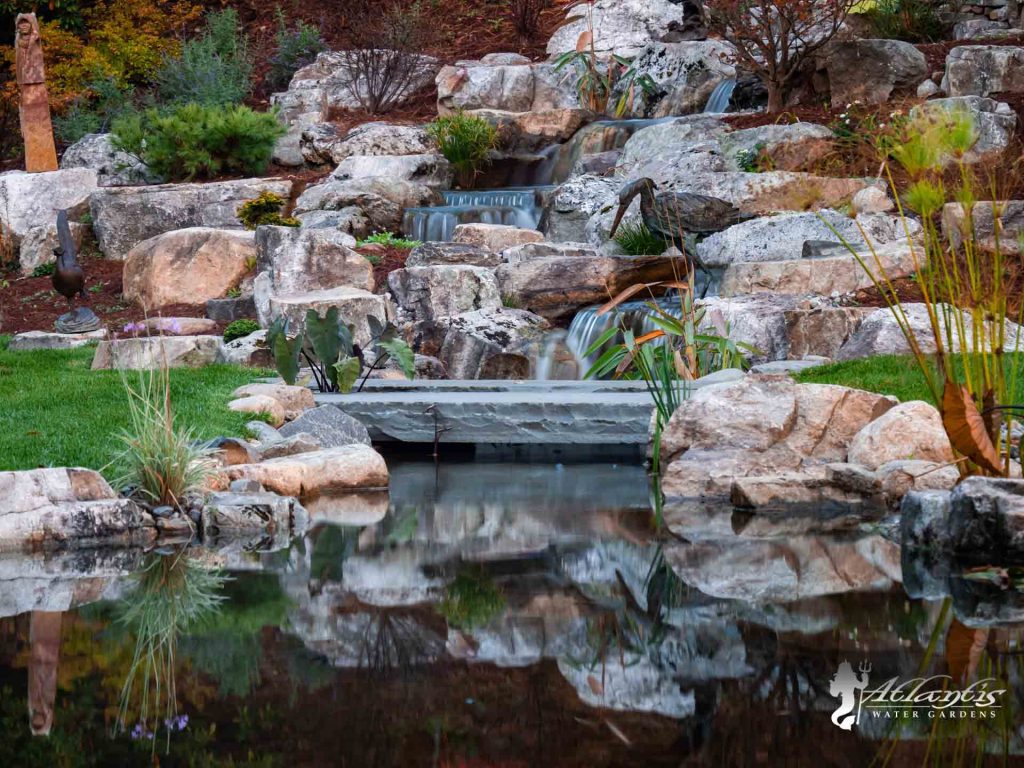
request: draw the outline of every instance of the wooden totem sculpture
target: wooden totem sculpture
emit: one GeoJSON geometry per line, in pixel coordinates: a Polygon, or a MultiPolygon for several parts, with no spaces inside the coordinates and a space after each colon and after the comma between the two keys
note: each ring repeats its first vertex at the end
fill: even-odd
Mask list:
{"type": "Polygon", "coordinates": [[[35,14],[18,14],[16,21],[16,75],[20,93],[20,124],[25,146],[26,171],[31,172],[54,171],[58,168],[45,75],[43,56],[39,27],[35,14]]]}

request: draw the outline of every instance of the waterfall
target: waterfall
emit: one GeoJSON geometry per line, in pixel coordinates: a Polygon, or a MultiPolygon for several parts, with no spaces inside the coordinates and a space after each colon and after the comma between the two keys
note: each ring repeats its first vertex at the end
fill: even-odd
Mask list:
{"type": "MultiPolygon", "coordinates": [[[[653,319],[656,315],[648,300],[624,302],[611,311],[602,315],[598,314],[599,306],[585,307],[574,316],[564,340],[564,346],[575,357],[578,376],[581,380],[602,353],[602,349],[592,355],[586,354],[600,336],[612,327],[628,328],[638,337],[657,329],[653,319]]],[[[557,359],[556,355],[557,349],[552,343],[544,348],[545,355],[538,361],[537,378],[559,378],[550,374],[557,359]]],[[[677,297],[664,297],[656,300],[657,306],[676,318],[681,315],[681,307],[677,297]]],[[[621,334],[610,343],[622,343],[621,334]]],[[[568,368],[563,363],[562,370],[568,368]]]]}
{"type": "Polygon", "coordinates": [[[462,223],[479,223],[512,225],[525,228],[537,228],[542,211],[542,204],[538,196],[549,188],[507,188],[503,189],[471,191],[454,190],[444,192],[444,204],[439,206],[406,209],[403,221],[403,232],[407,238],[423,241],[447,241],[451,239],[455,226],[462,223]]]}
{"type": "Polygon", "coordinates": [[[704,113],[722,113],[727,112],[732,95],[737,83],[736,79],[727,79],[719,83],[712,92],[704,109],[704,113]]]}

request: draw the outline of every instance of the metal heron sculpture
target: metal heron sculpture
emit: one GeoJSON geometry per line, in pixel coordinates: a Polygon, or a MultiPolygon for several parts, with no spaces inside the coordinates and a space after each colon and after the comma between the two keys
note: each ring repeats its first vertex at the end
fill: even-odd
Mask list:
{"type": "Polygon", "coordinates": [[[76,295],[85,296],[84,282],[85,278],[84,272],[77,260],[76,247],[70,228],[66,211],[62,210],[58,212],[56,226],[59,246],[54,249],[56,260],[55,268],[52,276],[52,282],[54,289],[68,300],[69,307],[73,308],[73,299],[76,295]]]}
{"type": "MultiPolygon", "coordinates": [[[[628,208],[634,199],[639,195],[641,218],[649,230],[686,253],[685,238],[687,234],[702,236],[721,231],[732,225],[753,218],[750,214],[743,213],[733,204],[720,198],[696,193],[667,191],[655,193],[657,186],[651,178],[641,178],[623,185],[619,193],[620,204],[610,233],[613,238],[628,208]]],[[[692,254],[693,262],[706,274],[711,275],[696,254],[692,254]]]]}

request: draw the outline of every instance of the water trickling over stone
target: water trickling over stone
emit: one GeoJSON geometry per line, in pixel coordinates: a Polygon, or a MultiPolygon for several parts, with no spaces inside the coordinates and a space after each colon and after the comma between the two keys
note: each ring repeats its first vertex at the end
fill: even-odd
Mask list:
{"type": "Polygon", "coordinates": [[[723,113],[728,110],[732,94],[738,82],[734,79],[728,79],[719,83],[715,88],[709,98],[704,110],[705,113],[723,113]]]}
{"type": "Polygon", "coordinates": [[[541,194],[549,189],[533,187],[470,191],[444,191],[445,204],[440,206],[405,209],[403,231],[407,237],[425,242],[432,241],[449,241],[456,225],[466,223],[504,224],[533,229],[537,227],[542,210],[541,194]]]}

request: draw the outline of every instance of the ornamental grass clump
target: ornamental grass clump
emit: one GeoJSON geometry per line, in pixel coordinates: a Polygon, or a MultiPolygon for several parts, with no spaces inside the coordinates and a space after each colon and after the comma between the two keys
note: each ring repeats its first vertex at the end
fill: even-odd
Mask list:
{"type": "Polygon", "coordinates": [[[1021,322],[1020,310],[1015,311],[1011,273],[1024,269],[1020,248],[1003,239],[999,198],[993,182],[989,202],[978,202],[973,174],[965,159],[979,137],[970,113],[958,110],[918,111],[902,128],[902,136],[882,155],[882,167],[897,203],[926,317],[926,331],[916,324],[863,227],[859,234],[869,245],[869,252],[860,252],[830,227],[862,266],[894,316],[940,410],[945,431],[959,456],[962,476],[974,474],[1009,476],[1011,466],[1009,436],[1001,415],[1021,407],[1013,402],[1022,358],[1019,354],[1021,340],[1015,324],[1021,322]],[[991,234],[978,234],[979,213],[991,224],[991,234]],[[921,233],[913,236],[910,215],[920,219],[921,233]],[[896,177],[907,179],[897,185],[896,177]]]}
{"type": "Polygon", "coordinates": [[[175,423],[171,402],[169,369],[165,365],[154,371],[139,371],[135,384],[125,374],[123,380],[131,425],[119,435],[123,448],[114,463],[123,471],[117,482],[119,486],[128,486],[154,506],[179,507],[188,495],[202,491],[213,470],[209,451],[198,444],[193,430],[175,423]]]}
{"type": "Polygon", "coordinates": [[[427,126],[427,131],[437,143],[441,152],[454,168],[459,186],[466,188],[472,187],[477,175],[489,162],[489,152],[497,146],[498,140],[497,129],[485,119],[460,112],[440,117],[427,126]]]}

